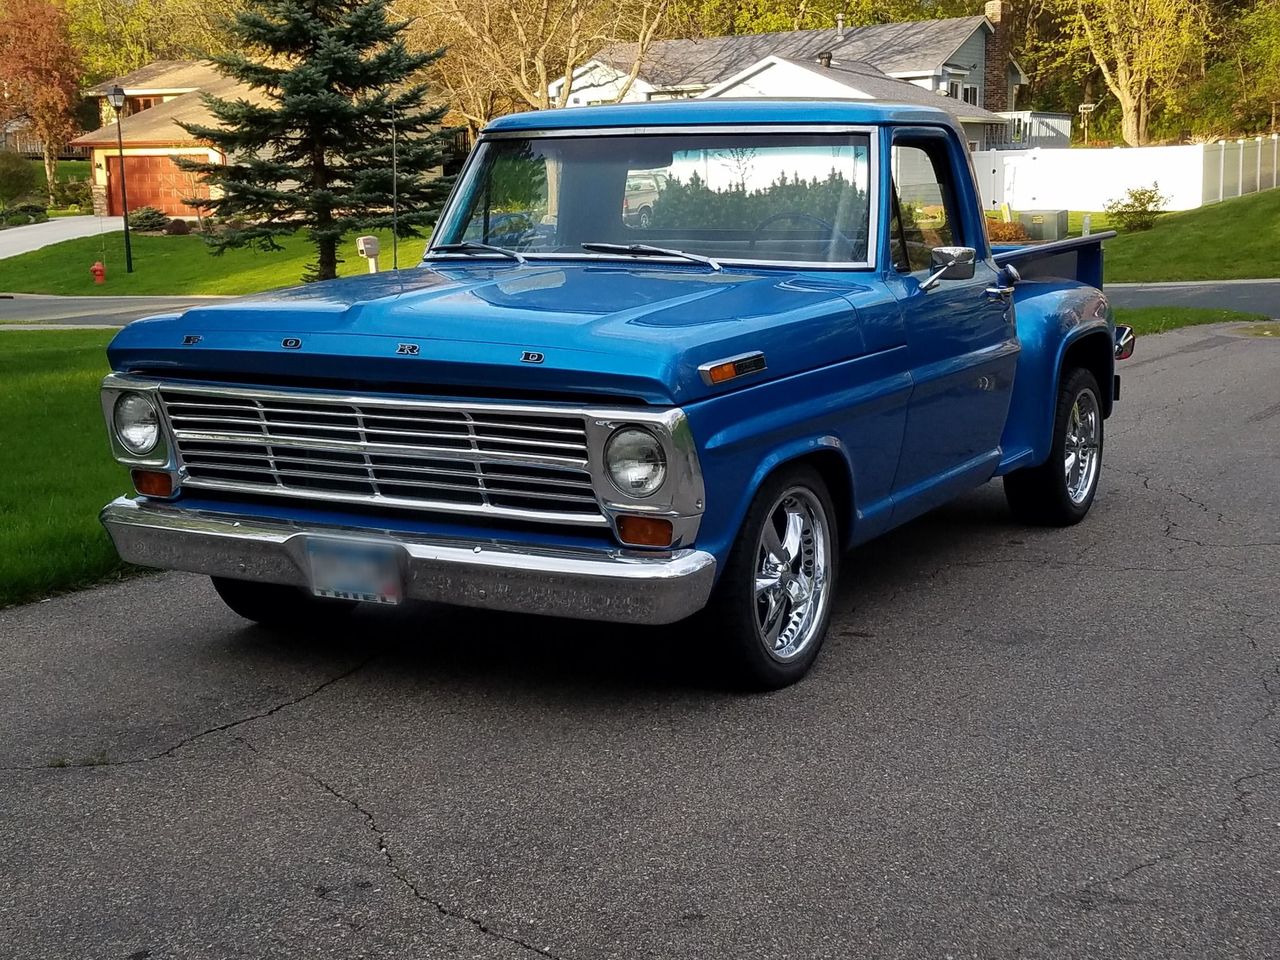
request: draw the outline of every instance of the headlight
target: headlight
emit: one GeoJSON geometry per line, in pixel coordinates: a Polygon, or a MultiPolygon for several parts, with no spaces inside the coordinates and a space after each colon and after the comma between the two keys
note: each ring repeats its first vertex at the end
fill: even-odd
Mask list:
{"type": "Polygon", "coordinates": [[[153,451],[159,442],[160,434],[159,415],[151,400],[139,393],[126,393],[120,395],[115,402],[113,416],[115,433],[122,446],[130,453],[137,456],[143,456],[153,451]]]}
{"type": "Polygon", "coordinates": [[[647,430],[636,427],[624,427],[613,434],[605,445],[605,461],[610,477],[617,488],[625,494],[636,497],[645,497],[651,495],[661,487],[666,475],[666,463],[663,447],[656,437],[647,430]]]}

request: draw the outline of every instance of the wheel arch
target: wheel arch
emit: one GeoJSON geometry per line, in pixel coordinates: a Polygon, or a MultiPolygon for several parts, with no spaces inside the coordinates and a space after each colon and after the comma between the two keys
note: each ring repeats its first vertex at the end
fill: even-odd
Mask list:
{"type": "Polygon", "coordinates": [[[1113,406],[1114,336],[1108,328],[1093,328],[1072,339],[1065,344],[1058,366],[1055,384],[1055,396],[1061,385],[1064,373],[1077,367],[1089,370],[1097,381],[1101,396],[1104,418],[1110,416],[1113,406]]]}
{"type": "Polygon", "coordinates": [[[823,436],[789,444],[774,451],[761,461],[751,481],[749,502],[769,478],[781,470],[806,464],[815,469],[826,485],[836,512],[835,524],[842,549],[850,544],[856,512],[853,471],[847,451],[838,437],[823,436]]]}

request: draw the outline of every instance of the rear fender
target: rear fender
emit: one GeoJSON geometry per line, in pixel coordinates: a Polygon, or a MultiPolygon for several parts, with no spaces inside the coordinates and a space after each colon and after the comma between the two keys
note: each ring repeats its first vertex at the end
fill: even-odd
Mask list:
{"type": "Polygon", "coordinates": [[[1100,290],[1076,281],[1056,279],[1043,281],[1022,281],[1015,289],[1017,331],[1021,345],[1009,415],[1001,442],[1004,453],[997,475],[1041,464],[1048,458],[1061,374],[1065,363],[1085,365],[1097,376],[1105,415],[1112,407],[1114,328],[1111,307],[1100,290]]]}

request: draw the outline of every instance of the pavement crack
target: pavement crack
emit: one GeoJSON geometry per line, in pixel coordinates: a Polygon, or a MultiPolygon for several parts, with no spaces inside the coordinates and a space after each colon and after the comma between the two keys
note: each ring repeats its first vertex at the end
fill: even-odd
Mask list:
{"type": "Polygon", "coordinates": [[[334,798],[351,808],[363,818],[391,875],[419,902],[434,909],[442,916],[470,924],[482,934],[511,944],[552,960],[564,960],[560,956],[519,937],[494,928],[488,922],[435,899],[425,892],[401,864],[388,844],[385,830],[379,824],[375,816],[356,799],[346,794],[325,779],[309,771],[292,766],[256,747],[242,736],[234,738],[253,753],[283,770],[310,781],[334,798]]]}
{"type": "Polygon", "coordinates": [[[114,760],[99,756],[81,760],[0,767],[0,772],[24,772],[57,769],[72,769],[88,767],[119,767],[143,764],[171,757],[180,750],[213,735],[229,731],[272,716],[280,711],[303,702],[319,694],[330,687],[352,676],[364,668],[376,658],[376,654],[368,657],[343,672],[329,678],[297,696],[277,703],[267,709],[199,731],[186,737],[158,752],[138,757],[114,760]]]}

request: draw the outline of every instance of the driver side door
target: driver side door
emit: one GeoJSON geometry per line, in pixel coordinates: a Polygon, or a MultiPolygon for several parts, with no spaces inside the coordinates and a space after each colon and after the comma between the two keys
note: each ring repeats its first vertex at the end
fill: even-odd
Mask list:
{"type": "Polygon", "coordinates": [[[955,139],[941,130],[906,128],[894,132],[890,167],[892,194],[889,285],[903,313],[913,387],[895,486],[895,523],[925,511],[990,478],[1000,459],[1000,441],[1009,406],[1018,350],[1011,299],[994,292],[999,285],[967,160],[955,139]],[[931,251],[946,246],[974,247],[977,252],[973,276],[968,279],[942,279],[929,289],[922,285],[931,272],[931,251]]]}

